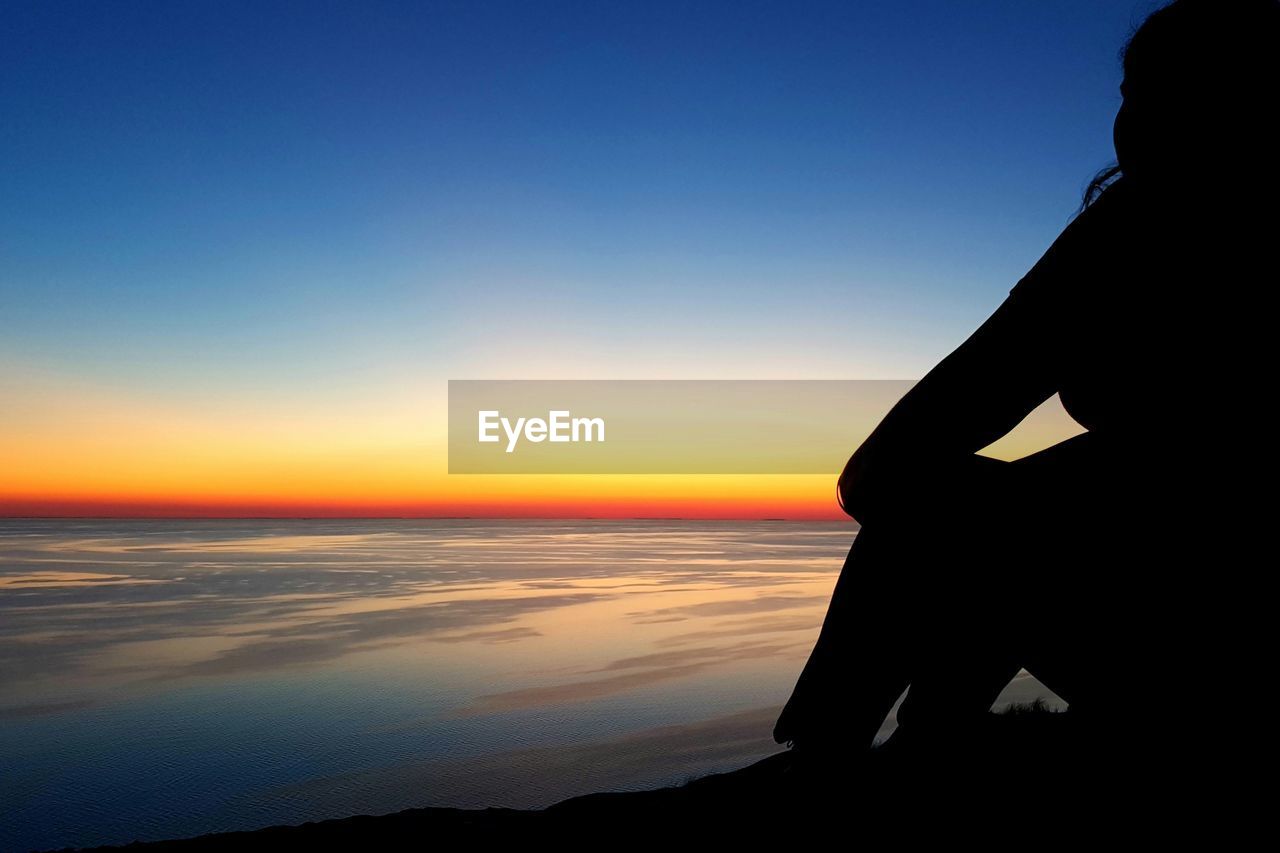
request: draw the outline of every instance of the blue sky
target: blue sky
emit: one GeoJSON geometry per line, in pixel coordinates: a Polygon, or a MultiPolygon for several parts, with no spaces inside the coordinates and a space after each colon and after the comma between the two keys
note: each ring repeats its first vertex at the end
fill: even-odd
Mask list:
{"type": "Polygon", "coordinates": [[[38,372],[104,387],[170,396],[221,394],[231,401],[338,386],[380,387],[482,377],[918,377],[982,321],[1069,220],[1088,177],[1110,161],[1121,43],[1152,2],[897,2],[873,3],[5,2],[0,22],[0,369],[38,372]]]}

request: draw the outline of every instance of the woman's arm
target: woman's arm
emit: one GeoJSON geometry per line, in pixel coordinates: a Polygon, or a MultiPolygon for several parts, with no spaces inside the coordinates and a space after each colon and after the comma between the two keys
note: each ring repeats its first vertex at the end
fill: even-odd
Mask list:
{"type": "Polygon", "coordinates": [[[939,510],[978,510],[978,504],[1010,486],[1012,471],[1008,463],[976,453],[1011,430],[1031,411],[1058,390],[1050,339],[1035,307],[1023,293],[1014,293],[960,346],[917,383],[898,402],[850,458],[838,480],[838,493],[844,511],[865,525],[879,518],[939,510]]]}
{"type": "Polygon", "coordinates": [[[1122,178],[1068,225],[1000,306],[965,342],[938,364],[898,402],[847,462],[837,484],[842,508],[860,522],[922,511],[1002,511],[990,502],[1017,501],[1025,490],[1028,466],[1014,466],[976,453],[1014,428],[1026,415],[1060,389],[1061,367],[1074,347],[1086,346],[1091,307],[1102,303],[1094,290],[1101,271],[1118,252],[1130,219],[1141,215],[1122,178]]]}

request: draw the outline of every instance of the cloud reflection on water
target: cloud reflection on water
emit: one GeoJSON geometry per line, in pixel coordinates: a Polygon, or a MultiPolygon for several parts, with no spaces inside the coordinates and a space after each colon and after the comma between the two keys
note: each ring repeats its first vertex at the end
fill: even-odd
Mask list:
{"type": "MultiPolygon", "coordinates": [[[[411,643],[508,646],[545,637],[553,628],[528,623],[533,615],[580,608],[605,599],[626,599],[628,619],[638,624],[698,621],[707,638],[776,631],[776,624],[714,621],[719,617],[790,610],[800,611],[783,630],[813,629],[833,579],[829,575],[852,531],[844,525],[731,524],[662,522],[612,522],[70,521],[4,521],[0,552],[0,694],[30,701],[5,704],[9,712],[36,713],[80,706],[117,690],[189,678],[228,678],[317,665],[411,643]],[[802,591],[766,592],[794,584],[802,591]],[[145,646],[148,656],[129,654],[145,646]]],[[[545,687],[566,697],[627,688],[626,678],[609,685],[545,687]]],[[[655,647],[682,644],[681,634],[643,635],[655,647]]],[[[635,683],[678,677],[674,671],[630,678],[635,683]]],[[[605,625],[595,630],[626,631],[625,625],[605,625]]],[[[613,645],[579,635],[582,644],[613,645]]],[[[716,665],[705,658],[691,672],[716,665]]]]}

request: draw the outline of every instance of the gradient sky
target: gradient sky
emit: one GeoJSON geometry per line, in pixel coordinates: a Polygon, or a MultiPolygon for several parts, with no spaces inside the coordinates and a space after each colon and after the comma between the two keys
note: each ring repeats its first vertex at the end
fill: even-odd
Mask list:
{"type": "Polygon", "coordinates": [[[1109,162],[1123,39],[1154,3],[1128,0],[786,3],[4,2],[0,20],[0,506],[0,512],[657,514],[838,515],[830,478],[635,478],[447,477],[443,452],[448,378],[917,378],[975,329],[1066,225],[1090,176],[1109,162]]]}

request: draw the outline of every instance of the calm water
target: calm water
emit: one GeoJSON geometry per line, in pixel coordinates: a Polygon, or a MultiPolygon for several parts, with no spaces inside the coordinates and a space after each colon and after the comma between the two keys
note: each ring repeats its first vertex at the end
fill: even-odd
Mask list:
{"type": "MultiPolygon", "coordinates": [[[[853,531],[849,524],[690,522],[0,520],[0,850],[116,843],[436,805],[538,807],[587,791],[647,788],[742,765],[779,750],[770,729],[814,641],[853,531]]],[[[1037,696],[1044,690],[1025,674],[1008,688],[1002,701],[1037,696]]]]}

